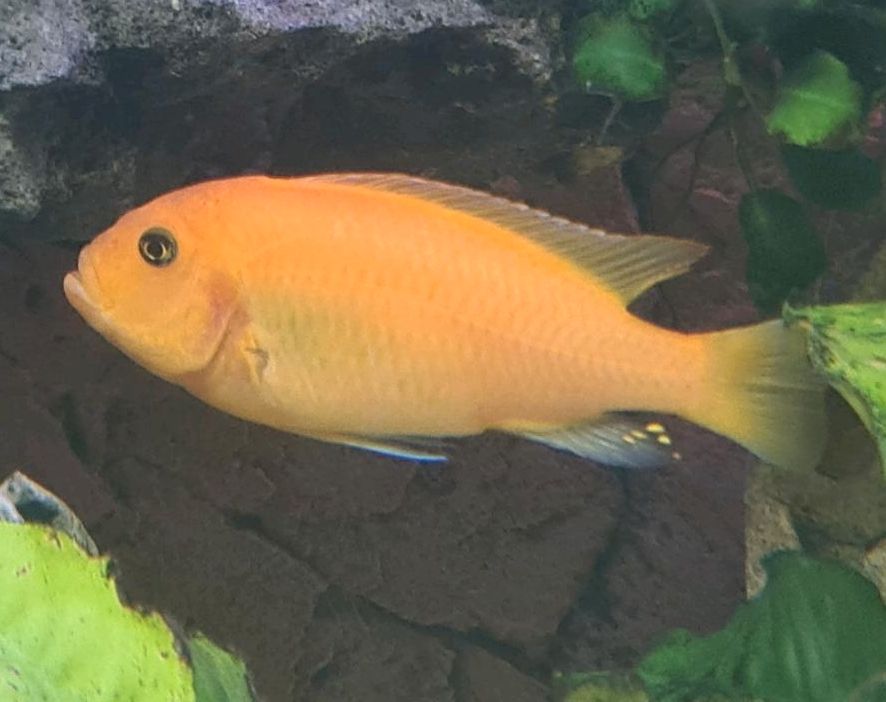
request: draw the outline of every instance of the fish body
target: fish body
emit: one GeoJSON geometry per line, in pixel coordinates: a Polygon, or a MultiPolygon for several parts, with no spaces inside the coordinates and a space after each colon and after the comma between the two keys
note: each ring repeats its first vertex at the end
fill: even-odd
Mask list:
{"type": "Polygon", "coordinates": [[[801,339],[776,323],[716,334],[683,334],[658,327],[629,314],[626,304],[650,285],[687,269],[705,250],[694,242],[658,237],[609,235],[474,191],[404,176],[344,174],[286,179],[251,176],[206,182],[170,193],[126,214],[82,251],[77,271],[65,279],[66,296],[90,324],[142,366],[225,412],[281,430],[414,458],[441,457],[421,447],[428,438],[473,435],[490,429],[515,433],[604,462],[623,465],[652,465],[673,454],[666,433],[644,431],[621,413],[634,410],[681,415],[734,438],[777,463],[807,465],[820,450],[820,386],[804,363],[801,339]],[[774,441],[760,423],[777,420],[787,434],[774,441]],[[152,260],[151,246],[159,257],[167,244],[175,249],[171,261],[152,260]],[[755,399],[774,406],[752,408],[755,399]]]}

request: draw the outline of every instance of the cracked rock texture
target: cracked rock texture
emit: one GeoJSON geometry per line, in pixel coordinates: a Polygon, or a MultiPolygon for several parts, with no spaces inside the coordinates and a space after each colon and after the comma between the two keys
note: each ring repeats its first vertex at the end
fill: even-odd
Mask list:
{"type": "MultiPolygon", "coordinates": [[[[625,108],[609,135],[624,151],[624,165],[588,148],[609,110],[608,100],[570,92],[563,71],[559,13],[568,3],[423,0],[413,3],[243,0],[0,0],[0,477],[20,468],[73,506],[101,548],[114,555],[126,597],[200,630],[245,657],[263,700],[276,701],[536,702],[545,699],[551,672],[632,665],[665,630],[679,625],[704,634],[722,626],[744,594],[743,493],[750,458],[726,441],[676,421],[670,427],[685,461],[658,472],[615,472],[517,439],[491,436],[458,442],[450,465],[414,466],[253,426],[218,413],[132,364],[82,323],[61,296],[62,275],[75,264],[77,248],[126,210],[163,191],[205,178],[257,171],[285,174],[348,169],[403,170],[483,188],[595,225],[623,231],[666,229],[712,245],[713,251],[692,273],[664,284],[638,302],[637,312],[683,331],[719,328],[755,320],[743,281],[744,248],[734,213],[745,184],[735,170],[728,132],[714,129],[701,150],[685,139],[702,133],[720,108],[716,62],[687,67],[668,103],[625,108]]],[[[877,220],[832,219],[828,240],[840,274],[870,254],[858,242],[876,240],[877,220]]],[[[752,154],[764,177],[780,178],[771,150],[752,154]]]]}

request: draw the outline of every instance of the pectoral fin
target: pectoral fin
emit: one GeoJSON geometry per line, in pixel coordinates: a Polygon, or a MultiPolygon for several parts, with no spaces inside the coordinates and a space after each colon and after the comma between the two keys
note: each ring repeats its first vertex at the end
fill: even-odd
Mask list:
{"type": "Polygon", "coordinates": [[[625,414],[609,413],[591,422],[543,431],[536,430],[513,432],[531,440],[611,466],[637,468],[651,468],[665,465],[680,457],[673,449],[671,439],[664,427],[656,422],[644,422],[625,414]]]}

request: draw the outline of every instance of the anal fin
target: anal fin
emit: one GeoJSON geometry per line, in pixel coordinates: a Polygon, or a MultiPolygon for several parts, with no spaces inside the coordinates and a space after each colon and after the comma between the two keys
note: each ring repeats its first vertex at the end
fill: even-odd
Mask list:
{"type": "Polygon", "coordinates": [[[641,468],[651,468],[663,466],[681,457],[673,448],[671,439],[663,425],[657,422],[642,421],[630,415],[618,413],[607,413],[590,422],[542,431],[535,430],[510,432],[554,448],[567,451],[597,462],[616,467],[641,468]]]}

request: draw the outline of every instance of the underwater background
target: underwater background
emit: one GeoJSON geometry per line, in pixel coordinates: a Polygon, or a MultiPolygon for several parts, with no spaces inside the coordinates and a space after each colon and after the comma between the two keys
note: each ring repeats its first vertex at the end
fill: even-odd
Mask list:
{"type": "Polygon", "coordinates": [[[708,244],[712,251],[690,273],[661,284],[631,307],[644,318],[681,331],[717,330],[777,315],[780,306],[882,299],[886,290],[882,172],[886,147],[886,13],[882,2],[417,0],[413,2],[324,0],[0,0],[0,479],[20,469],[71,506],[103,553],[110,553],[125,602],[166,613],[184,629],[200,631],[245,661],[259,700],[537,701],[551,698],[554,674],[632,668],[673,628],[706,635],[720,630],[763,581],[757,558],[781,546],[841,559],[886,592],[886,499],[872,440],[835,397],[836,433],[824,465],[812,477],[774,474],[727,440],[675,419],[668,426],[683,460],[658,471],[613,470],[515,438],[493,435],[459,441],[445,466],[417,466],[277,432],[228,417],[142,370],[86,326],[63,298],[61,282],[82,245],[128,210],[164,192],[209,178],[249,173],[284,175],[361,170],[405,172],[486,190],[609,231],[667,233],[708,244]]]}

